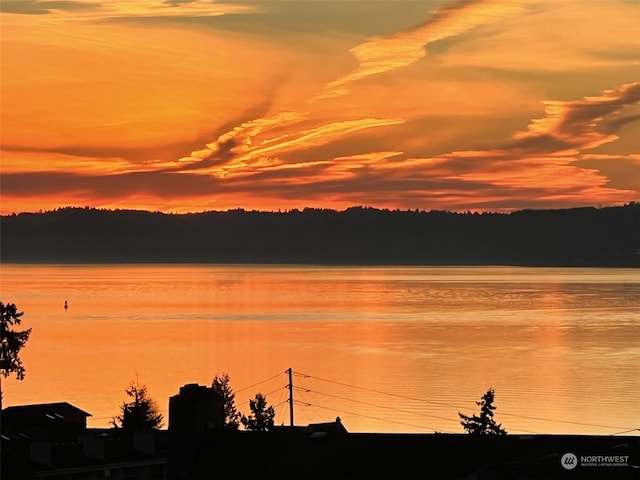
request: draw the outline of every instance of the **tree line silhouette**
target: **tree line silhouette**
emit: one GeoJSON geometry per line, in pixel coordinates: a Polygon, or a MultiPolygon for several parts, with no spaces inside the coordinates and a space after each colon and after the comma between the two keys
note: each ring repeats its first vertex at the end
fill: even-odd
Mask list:
{"type": "MultiPolygon", "coordinates": [[[[249,407],[251,414],[247,417],[238,411],[235,404],[235,394],[230,385],[230,378],[227,373],[214,376],[211,388],[223,399],[224,421],[224,428],[228,430],[238,430],[241,423],[247,431],[269,431],[274,427],[275,411],[274,407],[268,404],[266,396],[261,393],[257,393],[254,399],[249,400],[249,407]]],[[[148,394],[147,386],[137,381],[131,381],[125,392],[130,399],[122,403],[120,407],[120,414],[112,418],[110,423],[114,428],[123,430],[127,432],[144,431],[163,428],[164,424],[164,415],[160,412],[157,402],[148,394]]]]}
{"type": "MultiPolygon", "coordinates": [[[[211,388],[223,399],[224,421],[224,430],[238,430],[241,423],[246,430],[263,432],[273,430],[275,423],[275,408],[267,403],[266,396],[259,392],[249,402],[250,416],[245,416],[238,411],[235,404],[235,394],[230,385],[230,376],[226,373],[214,377],[211,388]]],[[[114,417],[111,422],[114,428],[132,432],[159,429],[164,425],[164,417],[159,411],[157,404],[148,394],[146,385],[132,381],[125,392],[132,399],[128,402],[123,402],[120,408],[120,415],[114,417]]],[[[496,390],[489,388],[480,401],[475,402],[480,408],[480,414],[468,416],[459,412],[460,422],[464,430],[470,435],[506,435],[507,431],[493,419],[496,408],[493,404],[496,390]]]]}
{"type": "Polygon", "coordinates": [[[290,263],[377,265],[495,265],[640,267],[640,204],[633,202],[622,206],[598,208],[592,207],[551,210],[522,210],[509,213],[460,213],[444,211],[393,210],[364,207],[354,207],[341,211],[311,208],[281,212],[248,211],[241,209],[184,214],[167,214],[158,212],[68,207],[46,212],[13,214],[0,217],[0,253],[2,262],[23,263],[35,262],[150,263],[290,263]]]}

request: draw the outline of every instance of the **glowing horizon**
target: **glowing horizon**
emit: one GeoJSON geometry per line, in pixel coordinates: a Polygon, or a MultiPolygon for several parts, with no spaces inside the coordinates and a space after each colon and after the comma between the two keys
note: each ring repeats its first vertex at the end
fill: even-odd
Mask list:
{"type": "Polygon", "coordinates": [[[418,0],[306,1],[210,0],[80,1],[1,0],[0,5],[1,48],[0,181],[0,214],[50,210],[69,206],[185,213],[239,208],[270,211],[310,208],[344,209],[354,206],[414,210],[489,211],[619,205],[640,200],[640,52],[637,33],[640,3],[621,0],[606,2],[553,2],[542,0],[450,1],[418,0]]]}

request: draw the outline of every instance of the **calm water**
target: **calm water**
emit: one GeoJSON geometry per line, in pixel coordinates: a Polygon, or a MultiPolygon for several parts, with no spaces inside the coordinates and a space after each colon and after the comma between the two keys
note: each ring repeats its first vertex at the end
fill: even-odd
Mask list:
{"type": "Polygon", "coordinates": [[[21,355],[28,372],[25,381],[3,380],[4,405],[67,401],[91,413],[89,426],[106,427],[126,397],[123,391],[133,379],[145,385],[165,415],[169,399],[186,383],[210,384],[215,374],[229,373],[239,410],[248,415],[248,400],[260,391],[275,408],[277,423],[290,423],[286,369],[292,369],[295,424],[329,421],[339,415],[350,432],[462,432],[457,413],[477,413],[476,402],[489,387],[496,389],[496,419],[511,433],[569,433],[612,434],[640,428],[640,271],[623,269],[582,269],[483,267],[361,267],[160,265],[2,265],[0,269],[0,299],[24,310],[23,327],[33,327],[32,337],[21,355]]]}

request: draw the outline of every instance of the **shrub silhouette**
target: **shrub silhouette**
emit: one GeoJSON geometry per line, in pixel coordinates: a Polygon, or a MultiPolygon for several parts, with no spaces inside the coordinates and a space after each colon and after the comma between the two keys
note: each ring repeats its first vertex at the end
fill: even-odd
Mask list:
{"type": "Polygon", "coordinates": [[[273,406],[267,406],[267,401],[265,396],[261,393],[257,393],[255,399],[249,400],[249,406],[252,413],[249,417],[242,416],[241,421],[247,430],[256,431],[267,431],[273,428],[274,424],[275,411],[273,406]]]}

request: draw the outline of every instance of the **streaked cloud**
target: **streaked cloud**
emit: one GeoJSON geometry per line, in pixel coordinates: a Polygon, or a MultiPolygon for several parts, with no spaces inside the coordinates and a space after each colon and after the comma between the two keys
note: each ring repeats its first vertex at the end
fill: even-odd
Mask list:
{"type": "Polygon", "coordinates": [[[506,16],[524,11],[521,3],[514,0],[493,2],[476,0],[467,0],[444,6],[436,10],[427,21],[420,25],[392,35],[375,37],[349,50],[359,64],[356,70],[328,84],[320,98],[342,95],[348,93],[350,84],[364,78],[407,66],[423,58],[427,53],[426,47],[429,43],[462,34],[475,27],[497,21],[506,16]]]}
{"type": "Polygon", "coordinates": [[[68,205],[183,211],[235,208],[270,210],[311,207],[346,208],[355,205],[413,209],[502,210],[618,204],[638,200],[640,187],[640,110],[639,51],[631,27],[640,10],[640,4],[629,2],[554,2],[533,0],[372,2],[148,0],[2,2],[1,152],[2,212],[45,209],[68,205]]]}
{"type": "Polygon", "coordinates": [[[343,136],[350,135],[362,130],[404,123],[402,119],[381,119],[371,118],[348,120],[315,126],[311,128],[292,129],[283,134],[269,135],[271,129],[289,124],[300,124],[305,116],[294,112],[285,112],[274,116],[249,121],[227,132],[203,149],[192,152],[190,156],[180,159],[181,166],[177,170],[189,170],[206,168],[208,172],[223,177],[234,171],[238,171],[244,174],[250,169],[262,170],[266,168],[282,166],[281,154],[313,148],[336,140],[343,136]]]}
{"type": "Polygon", "coordinates": [[[626,107],[640,103],[640,81],[623,85],[614,89],[605,90],[600,96],[590,97],[575,101],[545,101],[545,116],[539,119],[534,119],[528,126],[526,131],[517,133],[514,137],[517,141],[516,146],[538,146],[542,150],[553,150],[574,148],[585,149],[592,149],[618,139],[615,133],[616,128],[627,122],[637,121],[636,117],[627,117],[622,121],[618,118],[608,123],[608,134],[597,130],[599,125],[605,118],[617,115],[626,107]],[[556,145],[547,145],[551,142],[556,145]]]}
{"type": "Polygon", "coordinates": [[[253,138],[267,128],[293,122],[301,118],[299,114],[292,112],[285,112],[274,116],[255,119],[245,122],[222,134],[212,143],[207,144],[205,148],[191,152],[190,156],[179,159],[182,164],[179,170],[200,168],[227,164],[239,157],[244,157],[252,148],[253,138]]]}
{"type": "Polygon", "coordinates": [[[122,0],[113,0],[101,3],[103,15],[112,18],[119,18],[133,17],[144,18],[185,16],[189,17],[194,16],[216,16],[230,14],[239,14],[254,11],[257,9],[238,3],[196,0],[188,1],[140,0],[132,1],[122,0]]]}
{"type": "MultiPolygon", "coordinates": [[[[609,75],[614,74],[614,68],[637,76],[640,59],[638,52],[638,1],[628,1],[593,1],[580,4],[569,1],[527,1],[526,5],[530,14],[512,16],[505,19],[504,28],[482,29],[482,34],[475,37],[472,42],[451,43],[440,60],[443,67],[488,68],[526,72],[546,72],[545,76],[561,72],[574,72],[580,77],[593,68],[602,71],[609,68],[609,75]]],[[[574,84],[573,88],[581,88],[574,84]]]]}
{"type": "Polygon", "coordinates": [[[55,11],[66,11],[68,12],[89,10],[98,8],[98,5],[92,3],[79,1],[67,0],[52,0],[48,1],[42,0],[0,0],[0,13],[24,14],[35,15],[49,14],[55,11]]]}
{"type": "Polygon", "coordinates": [[[229,3],[221,3],[209,0],[168,1],[160,0],[138,0],[134,1],[122,0],[106,0],[102,1],[90,0],[83,1],[69,0],[0,0],[0,13],[39,15],[63,12],[70,14],[91,14],[93,18],[121,16],[146,17],[183,15],[190,16],[197,16],[202,15],[211,16],[222,15],[231,13],[235,14],[257,10],[246,5],[229,3]]]}

